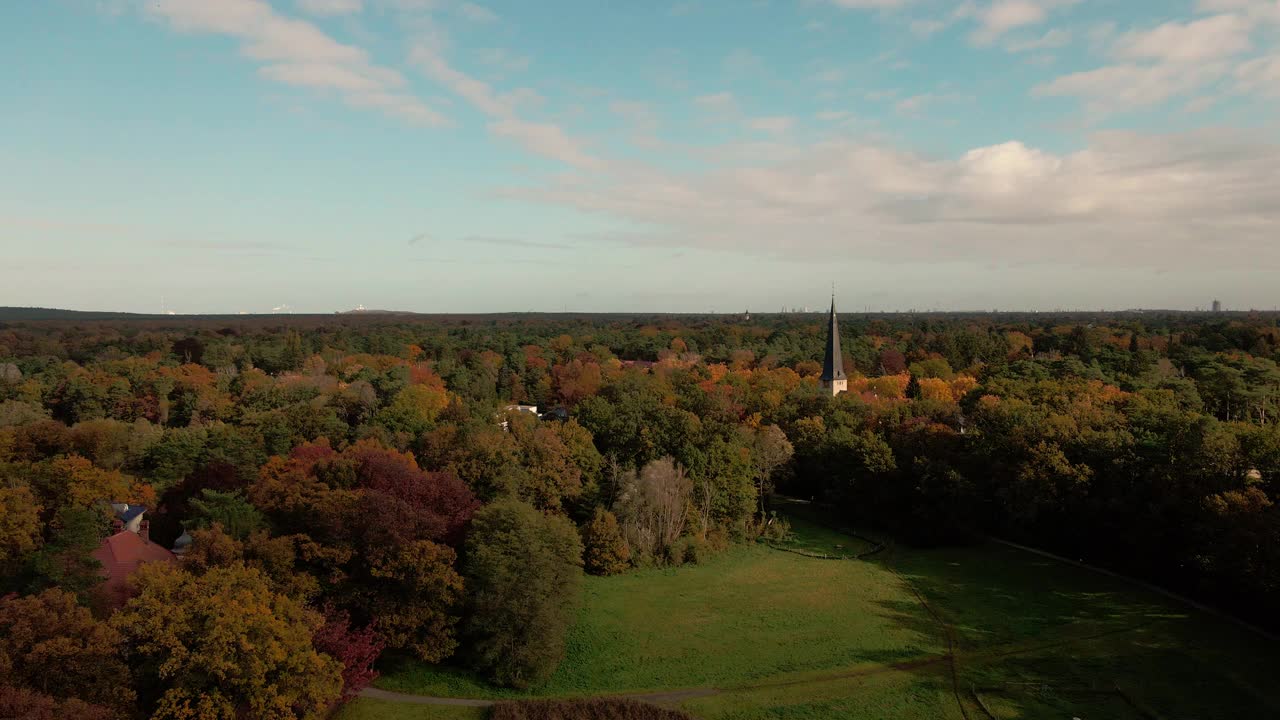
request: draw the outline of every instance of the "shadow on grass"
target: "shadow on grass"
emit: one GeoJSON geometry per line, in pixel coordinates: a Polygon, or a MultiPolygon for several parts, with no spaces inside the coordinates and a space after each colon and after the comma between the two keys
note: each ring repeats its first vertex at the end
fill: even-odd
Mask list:
{"type": "MultiPolygon", "coordinates": [[[[1048,717],[1182,719],[1280,717],[1280,693],[1273,679],[1280,666],[1280,648],[1240,634],[1237,627],[1115,579],[1000,545],[914,550],[897,547],[891,552],[866,560],[894,572],[916,589],[956,638],[957,690],[975,717],[1022,718],[1048,717]]],[[[938,638],[948,632],[922,604],[894,600],[877,602],[884,618],[915,633],[938,638]]]]}

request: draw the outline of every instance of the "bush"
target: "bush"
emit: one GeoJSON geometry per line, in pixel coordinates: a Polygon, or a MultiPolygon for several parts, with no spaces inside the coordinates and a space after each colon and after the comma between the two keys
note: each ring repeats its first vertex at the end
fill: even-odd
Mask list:
{"type": "Polygon", "coordinates": [[[667,709],[629,699],[594,699],[590,700],[564,701],[549,700],[500,703],[492,707],[488,720],[692,720],[692,716],[680,711],[667,709]]]}
{"type": "Polygon", "coordinates": [[[758,538],[769,540],[785,540],[790,534],[790,524],[786,519],[778,516],[776,512],[770,512],[768,517],[764,518],[757,523],[755,527],[755,533],[758,538]]]}
{"type": "Polygon", "coordinates": [[[661,559],[664,565],[675,567],[682,565],[685,561],[686,549],[688,542],[688,538],[682,537],[663,547],[661,553],[661,559]]]}
{"type": "Polygon", "coordinates": [[[629,568],[631,560],[631,551],[614,514],[602,508],[596,508],[593,518],[582,530],[584,549],[584,568],[588,573],[605,576],[621,573],[629,568]]]}
{"type": "Polygon", "coordinates": [[[705,556],[705,543],[699,539],[695,538],[689,538],[683,548],[683,562],[687,564],[698,564],[705,556]]]}

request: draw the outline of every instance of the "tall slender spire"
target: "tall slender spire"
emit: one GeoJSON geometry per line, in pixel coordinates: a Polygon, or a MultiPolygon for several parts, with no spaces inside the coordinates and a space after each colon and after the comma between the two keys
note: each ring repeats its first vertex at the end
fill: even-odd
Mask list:
{"type": "Polygon", "coordinates": [[[832,388],[834,393],[843,390],[846,383],[846,375],[844,370],[834,292],[833,288],[830,315],[830,323],[823,369],[821,379],[825,387],[832,388]],[[840,386],[838,391],[833,387],[838,381],[840,386]]]}

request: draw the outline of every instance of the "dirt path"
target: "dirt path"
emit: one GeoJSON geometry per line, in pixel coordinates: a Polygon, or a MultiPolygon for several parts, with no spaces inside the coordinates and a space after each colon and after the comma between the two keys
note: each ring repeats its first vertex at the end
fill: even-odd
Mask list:
{"type": "Polygon", "coordinates": [[[368,687],[360,692],[361,697],[393,702],[413,704],[459,706],[480,707],[487,707],[493,705],[493,701],[476,699],[439,697],[399,693],[368,687]]]}
{"type": "MultiPolygon", "coordinates": [[[[453,698],[418,695],[393,692],[370,687],[361,691],[360,696],[368,698],[392,702],[417,704],[478,707],[489,707],[499,701],[465,698],[453,698]]],[[[676,704],[692,699],[718,694],[720,690],[713,688],[694,688],[690,689],[676,690],[600,697],[619,697],[656,704],[676,704]]]]}

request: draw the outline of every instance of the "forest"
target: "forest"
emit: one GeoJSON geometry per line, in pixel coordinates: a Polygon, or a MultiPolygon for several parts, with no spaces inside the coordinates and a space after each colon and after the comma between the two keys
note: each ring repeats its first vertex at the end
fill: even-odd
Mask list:
{"type": "Polygon", "coordinates": [[[585,574],[612,575],[704,562],[734,546],[787,535],[777,498],[802,498],[829,508],[843,523],[920,547],[963,546],[991,537],[1021,543],[1150,582],[1266,628],[1280,628],[1280,316],[1273,313],[841,314],[839,318],[849,391],[833,398],[819,384],[828,323],[822,315],[634,315],[69,317],[32,313],[0,316],[0,718],[321,718],[372,682],[386,662],[407,658],[468,669],[496,685],[523,689],[546,681],[561,663],[585,574]],[[118,534],[135,532],[174,561],[145,563],[118,589],[104,585],[103,551],[118,534]],[[146,510],[133,532],[125,524],[136,506],[146,510]]]}

